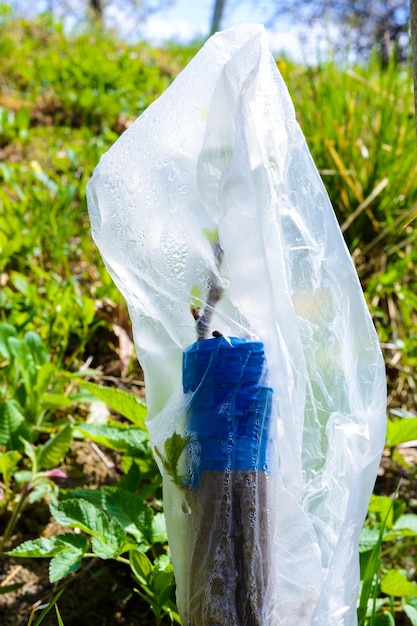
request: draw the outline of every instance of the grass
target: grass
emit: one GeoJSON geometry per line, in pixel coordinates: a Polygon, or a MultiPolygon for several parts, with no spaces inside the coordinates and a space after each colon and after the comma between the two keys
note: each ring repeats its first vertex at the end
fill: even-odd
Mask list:
{"type": "MultiPolygon", "coordinates": [[[[141,44],[131,47],[109,36],[88,29],[69,39],[58,24],[46,15],[33,22],[15,18],[3,7],[0,11],[0,323],[7,323],[15,352],[0,339],[0,438],[0,467],[4,497],[0,507],[0,521],[5,529],[18,508],[19,517],[26,515],[20,489],[24,487],[27,501],[47,498],[53,504],[72,495],[69,486],[48,475],[55,453],[62,461],[76,441],[86,437],[115,454],[121,489],[141,494],[146,503],[145,516],[149,525],[161,510],[160,481],[149,449],[145,446],[140,455],[121,432],[131,428],[123,397],[103,394],[80,382],[82,378],[142,397],[142,372],[136,362],[126,308],[110,279],[91,240],[84,188],[100,156],[124,130],[170,83],[198,49],[173,45],[160,49],[141,44]],[[96,431],[84,422],[107,402],[106,429],[96,431]],[[29,444],[22,444],[18,437],[23,433],[29,444]]],[[[383,477],[377,484],[362,535],[360,550],[362,587],[359,603],[360,626],[417,624],[415,553],[417,495],[412,483],[416,476],[402,444],[417,439],[416,405],[417,325],[417,170],[411,68],[393,61],[382,71],[374,58],[368,66],[342,67],[330,61],[310,69],[281,60],[277,63],[291,93],[307,141],[324,180],[363,285],[366,298],[381,341],[387,365],[390,419],[383,477]],[[399,472],[407,477],[397,490],[399,472]]],[[[138,547],[136,536],[130,564],[137,596],[149,607],[147,624],[177,619],[172,601],[172,578],[163,536],[138,547]]],[[[113,524],[108,541],[132,541],[127,530],[113,524]]],[[[70,545],[72,556],[82,568],[79,546],[70,545]]],[[[58,620],[65,624],[62,603],[65,594],[59,598],[58,620]]],[[[53,595],[47,610],[57,606],[58,594],[53,595]]],[[[133,427],[143,432],[143,415],[133,427]]],[[[118,543],[112,556],[122,559],[118,543]]],[[[63,571],[72,564],[64,560],[63,571]]]]}

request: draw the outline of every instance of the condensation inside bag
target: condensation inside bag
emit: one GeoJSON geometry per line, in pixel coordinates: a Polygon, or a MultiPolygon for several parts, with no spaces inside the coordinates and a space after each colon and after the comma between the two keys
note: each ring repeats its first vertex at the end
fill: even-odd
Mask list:
{"type": "MultiPolygon", "coordinates": [[[[270,53],[263,26],[242,25],[213,36],[167,90],[151,105],[101,159],[87,188],[93,235],[110,273],[129,305],[138,356],[145,374],[149,433],[164,480],[164,507],[177,584],[177,601],[184,625],[331,626],[355,626],[359,579],[358,540],[377,472],[385,435],[385,374],[378,339],[365,304],[360,284],[325,190],[296,120],[290,96],[270,53]],[[199,423],[196,400],[204,385],[218,386],[218,380],[207,383],[204,372],[193,390],[183,384],[183,357],[191,347],[211,340],[197,342],[195,312],[205,308],[213,282],[220,286],[221,296],[212,307],[207,330],[223,336],[218,342],[231,353],[246,342],[262,346],[266,366],[254,385],[254,395],[265,394],[250,428],[258,449],[249,459],[235,465],[236,433],[227,435],[232,445],[223,444],[224,463],[205,466],[192,418],[199,423]],[[175,436],[187,441],[177,469],[189,479],[175,480],[160,459],[175,436]],[[215,258],[213,240],[222,248],[222,263],[215,258]],[[200,466],[197,483],[189,478],[200,466]]],[[[240,397],[233,384],[212,411],[233,420],[240,397]]]]}

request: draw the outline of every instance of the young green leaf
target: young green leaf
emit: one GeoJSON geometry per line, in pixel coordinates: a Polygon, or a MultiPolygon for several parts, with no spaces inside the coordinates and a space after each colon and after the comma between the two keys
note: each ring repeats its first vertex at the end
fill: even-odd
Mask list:
{"type": "Polygon", "coordinates": [[[110,387],[100,386],[90,382],[79,380],[78,383],[81,387],[87,390],[100,400],[104,401],[105,403],[120,414],[128,419],[134,424],[144,430],[146,429],[145,420],[147,413],[146,405],[135,395],[116,388],[110,387]]]}
{"type": "Polygon", "coordinates": [[[12,355],[8,342],[10,337],[16,337],[16,332],[15,328],[11,324],[5,323],[0,323],[0,355],[8,361],[11,361],[12,355]]]}
{"type": "Polygon", "coordinates": [[[10,473],[17,465],[22,457],[22,455],[16,450],[0,453],[0,474],[2,474],[4,482],[8,482],[8,477],[10,473]]]}
{"type": "Polygon", "coordinates": [[[64,626],[64,622],[63,621],[57,604],[55,604],[55,610],[57,618],[58,624],[58,626],[64,626]]]}
{"type": "Polygon", "coordinates": [[[138,550],[131,550],[129,553],[129,563],[133,573],[139,582],[144,585],[147,585],[149,579],[152,572],[152,564],[149,558],[143,553],[138,550]]]}
{"type": "Polygon", "coordinates": [[[40,336],[36,332],[32,331],[25,332],[24,340],[34,358],[35,363],[40,366],[47,363],[48,358],[48,353],[44,345],[40,336]]]}
{"type": "Polygon", "coordinates": [[[171,476],[173,483],[180,487],[182,486],[185,475],[180,475],[178,466],[180,458],[188,441],[188,437],[184,437],[177,433],[174,433],[171,437],[166,440],[164,444],[165,458],[155,445],[155,452],[161,460],[165,471],[171,476]]]}
{"type": "Polygon", "coordinates": [[[130,427],[126,428],[121,426],[112,426],[93,424],[77,424],[75,433],[89,439],[94,442],[99,444],[121,452],[126,452],[133,449],[137,452],[141,450],[146,455],[149,449],[148,444],[148,434],[140,428],[130,427]]]}
{"type": "Polygon", "coordinates": [[[410,441],[417,440],[417,416],[412,418],[400,418],[389,420],[387,426],[386,446],[390,447],[410,441]]]}
{"type": "Polygon", "coordinates": [[[397,570],[390,570],[383,576],[381,583],[381,589],[383,593],[392,596],[398,596],[403,597],[407,596],[417,598],[417,583],[408,581],[404,575],[397,570]]]}
{"type": "Polygon", "coordinates": [[[61,460],[67,452],[71,443],[73,435],[72,425],[68,424],[52,437],[42,446],[38,450],[38,465],[40,469],[50,469],[58,466],[61,460]]]}

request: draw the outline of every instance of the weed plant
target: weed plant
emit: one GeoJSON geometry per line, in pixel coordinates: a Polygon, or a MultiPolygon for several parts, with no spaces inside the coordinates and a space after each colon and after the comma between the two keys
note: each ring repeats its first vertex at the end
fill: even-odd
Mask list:
{"type": "MultiPolygon", "coordinates": [[[[171,45],[163,49],[122,43],[109,35],[89,29],[68,38],[61,25],[46,15],[34,21],[15,18],[4,5],[0,10],[0,508],[1,548],[18,557],[50,559],[50,580],[65,585],[53,593],[41,611],[32,610],[28,623],[37,625],[55,613],[56,623],[64,624],[63,591],[91,559],[120,562],[131,573],[131,588],[150,609],[144,624],[178,622],[174,601],[174,583],[162,515],[161,481],[152,456],[144,424],[141,372],[135,360],[126,310],[92,243],[85,199],[85,185],[100,156],[130,124],[169,84],[198,49],[171,45]],[[71,449],[85,439],[116,459],[119,481],[94,489],[70,487],[71,449]],[[22,541],[16,529],[28,503],[37,499],[49,502],[51,516],[61,525],[63,534],[22,541]]],[[[303,131],[324,180],[361,279],[387,362],[390,417],[384,470],[396,477],[399,469],[408,478],[401,484],[381,485],[372,498],[360,545],[361,589],[357,612],[360,626],[417,625],[416,541],[417,529],[415,475],[403,444],[416,440],[417,289],[416,258],[417,171],[411,69],[392,60],[383,71],[374,58],[367,66],[342,67],[331,61],[310,68],[279,60],[279,68],[290,90],[303,131]]],[[[13,584],[1,587],[2,595],[16,591],[13,584]]]]}

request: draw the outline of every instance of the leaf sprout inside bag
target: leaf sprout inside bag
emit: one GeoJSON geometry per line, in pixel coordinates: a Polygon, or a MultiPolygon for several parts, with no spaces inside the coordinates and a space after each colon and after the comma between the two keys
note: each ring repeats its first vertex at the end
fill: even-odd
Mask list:
{"type": "Polygon", "coordinates": [[[360,285],[325,190],[296,120],[289,94],[270,53],[263,26],[241,25],[213,36],[166,91],[136,121],[101,159],[88,186],[88,202],[94,238],[110,273],[129,305],[138,356],[145,374],[150,439],[163,477],[165,517],[177,584],[177,601],[183,624],[190,626],[355,626],[359,579],[358,541],[385,439],[385,374],[377,337],[364,301],[360,285]]]}

